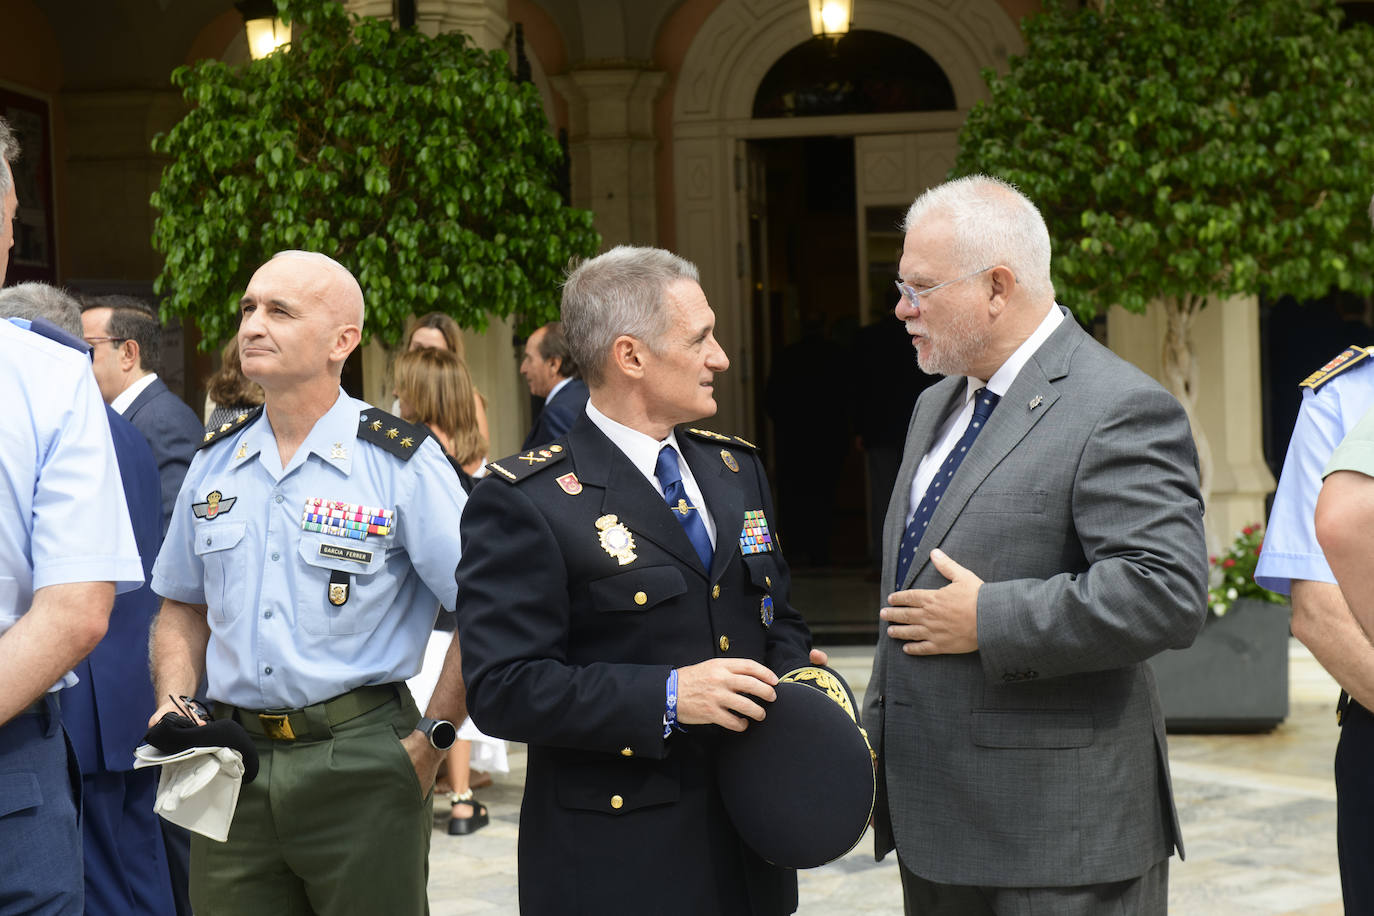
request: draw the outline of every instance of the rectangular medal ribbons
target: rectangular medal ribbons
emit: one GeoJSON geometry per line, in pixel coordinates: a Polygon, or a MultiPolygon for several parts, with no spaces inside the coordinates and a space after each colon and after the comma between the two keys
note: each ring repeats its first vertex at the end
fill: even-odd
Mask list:
{"type": "Polygon", "coordinates": [[[763,509],[745,511],[744,526],[739,537],[742,554],[747,555],[773,551],[772,539],[763,509]]]}
{"type": "Polygon", "coordinates": [[[390,534],[393,526],[395,510],[351,504],[317,498],[306,499],[301,526],[305,530],[364,541],[369,535],[386,536],[390,534]]]}

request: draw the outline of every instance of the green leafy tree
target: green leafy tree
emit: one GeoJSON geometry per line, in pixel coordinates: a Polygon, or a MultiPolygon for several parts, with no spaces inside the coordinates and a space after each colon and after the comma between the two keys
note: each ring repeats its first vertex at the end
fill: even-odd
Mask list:
{"type": "Polygon", "coordinates": [[[1012,61],[1006,76],[986,73],[992,97],[974,108],[962,132],[956,174],[990,173],[1019,185],[1044,211],[1055,247],[1054,275],[1058,300],[1085,320],[1114,303],[1139,313],[1153,300],[1161,301],[1168,319],[1163,358],[1165,382],[1190,414],[1203,462],[1204,488],[1209,488],[1210,452],[1195,416],[1197,375],[1190,325],[1208,299],[1257,294],[1314,299],[1336,289],[1365,294],[1374,291],[1374,257],[1367,209],[1374,183],[1374,33],[1364,25],[1342,30],[1339,12],[1330,0],[1109,0],[1073,11],[1058,1],[1023,22],[1027,54],[1012,61]]]}
{"type": "Polygon", "coordinates": [[[399,341],[408,315],[434,310],[446,312],[467,328],[482,330],[491,316],[515,316],[525,329],[556,317],[562,273],[570,258],[592,254],[599,244],[590,213],[566,207],[552,185],[562,153],[549,133],[535,87],[515,81],[503,53],[478,51],[456,32],[431,38],[377,19],[358,19],[333,0],[276,0],[282,16],[294,22],[296,40],[288,49],[239,67],[205,60],[172,75],[192,110],[168,133],[154,138],[154,150],[171,158],[151,202],[159,211],[153,241],[166,260],[155,285],[166,316],[194,316],[209,348],[232,334],[237,326],[236,303],[252,271],[276,251],[295,248],[321,251],[339,260],[357,276],[369,301],[367,329],[390,347],[399,341]]]}

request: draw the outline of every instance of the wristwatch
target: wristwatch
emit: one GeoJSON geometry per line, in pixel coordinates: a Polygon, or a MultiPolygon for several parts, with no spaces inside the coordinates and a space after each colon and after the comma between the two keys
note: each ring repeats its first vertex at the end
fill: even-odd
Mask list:
{"type": "Polygon", "coordinates": [[[421,717],[415,728],[425,734],[433,747],[439,750],[449,750],[457,739],[457,730],[451,721],[421,717]]]}

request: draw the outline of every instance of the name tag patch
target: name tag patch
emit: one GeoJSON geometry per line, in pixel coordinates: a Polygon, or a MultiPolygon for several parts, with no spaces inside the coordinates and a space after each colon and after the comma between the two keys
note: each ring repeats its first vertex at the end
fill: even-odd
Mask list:
{"type": "Polygon", "coordinates": [[[367,564],[371,562],[374,556],[372,551],[350,548],[332,544],[320,544],[318,550],[318,555],[325,558],[349,560],[363,564],[367,564]]]}

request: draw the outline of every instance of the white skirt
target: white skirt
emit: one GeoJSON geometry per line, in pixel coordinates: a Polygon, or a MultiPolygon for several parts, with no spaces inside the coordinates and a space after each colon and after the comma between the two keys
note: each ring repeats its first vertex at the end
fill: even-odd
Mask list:
{"type": "MultiPolygon", "coordinates": [[[[419,710],[423,712],[437,683],[453,634],[449,632],[436,630],[430,634],[421,671],[406,682],[419,710]]],[[[470,718],[465,718],[458,730],[458,738],[472,743],[470,769],[492,772],[509,773],[509,767],[505,742],[482,733],[470,718]]]]}

